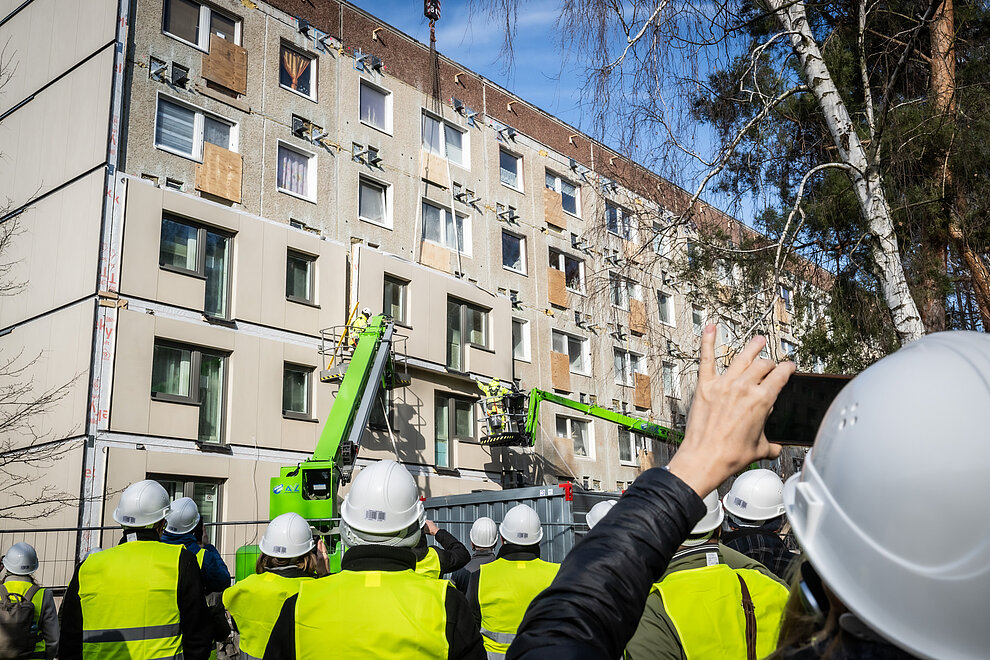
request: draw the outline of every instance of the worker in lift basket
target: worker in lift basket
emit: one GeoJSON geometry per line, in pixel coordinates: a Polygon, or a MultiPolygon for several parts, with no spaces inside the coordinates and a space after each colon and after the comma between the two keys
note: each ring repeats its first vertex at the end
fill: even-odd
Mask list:
{"type": "Polygon", "coordinates": [[[348,548],[342,559],[342,571],[331,577],[302,584],[298,594],[286,600],[277,619],[264,655],[264,660],[332,657],[336,659],[401,658],[484,660],[486,656],[479,632],[465,599],[450,582],[427,577],[414,572],[416,560],[412,548],[418,543],[426,513],[413,477],[399,464],[388,459],[363,468],[355,478],[341,508],[341,533],[348,548]]]}
{"type": "MultiPolygon", "coordinates": [[[[2,559],[2,564],[7,573],[0,587],[0,600],[8,599],[13,600],[22,598],[32,604],[34,612],[30,630],[21,630],[22,635],[19,640],[24,643],[20,657],[52,660],[58,654],[59,623],[52,591],[39,586],[31,575],[39,569],[39,561],[35,549],[29,543],[19,542],[10,547],[2,559]]],[[[11,639],[9,634],[5,637],[10,643],[11,639]]],[[[18,649],[6,649],[13,652],[18,649]]]]}
{"type": "Polygon", "coordinates": [[[504,658],[531,601],[552,582],[559,568],[559,564],[543,561],[540,557],[540,542],[543,537],[542,525],[537,511],[524,504],[518,504],[508,511],[499,527],[502,544],[495,561],[483,565],[471,576],[468,586],[468,600],[481,631],[488,658],[504,658]]]}
{"type": "Polygon", "coordinates": [[[489,430],[493,433],[495,428],[502,428],[506,427],[508,420],[505,410],[504,397],[511,391],[504,386],[499,378],[493,377],[489,382],[485,383],[479,381],[477,384],[483,395],[486,416],[488,416],[489,430]]]}
{"type": "Polygon", "coordinates": [[[350,347],[355,347],[363,331],[367,326],[372,316],[372,312],[370,307],[364,307],[352,322],[348,332],[350,347]]]}
{"type": "Polygon", "coordinates": [[[133,658],[161,658],[182,657],[186,660],[207,660],[213,648],[212,628],[196,557],[182,546],[161,543],[160,538],[170,506],[168,492],[154,480],[144,480],[125,488],[112,518],[123,527],[122,544],[89,555],[77,568],[64,597],[61,609],[62,624],[58,655],[61,659],[98,658],[102,660],[129,660],[133,658]]]}

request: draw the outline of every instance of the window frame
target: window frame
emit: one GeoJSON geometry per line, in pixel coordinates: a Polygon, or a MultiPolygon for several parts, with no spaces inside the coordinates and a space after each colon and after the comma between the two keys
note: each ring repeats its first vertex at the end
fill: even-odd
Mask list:
{"type": "Polygon", "coordinates": [[[631,467],[640,467],[641,463],[639,456],[639,450],[649,451],[649,439],[644,435],[620,426],[618,429],[617,441],[619,460],[620,466],[631,467]],[[623,435],[625,433],[627,437],[628,447],[631,456],[630,460],[623,460],[621,457],[622,453],[623,435]]]}
{"type": "Polygon", "coordinates": [[[557,256],[557,267],[550,263],[550,267],[562,272],[565,274],[565,287],[568,291],[582,295],[585,294],[586,281],[585,276],[585,261],[556,248],[549,247],[549,257],[557,256]],[[579,270],[580,289],[571,288],[567,283],[566,272],[567,258],[577,262],[579,270]]]}
{"type": "Polygon", "coordinates": [[[584,455],[579,454],[575,451],[571,452],[576,459],[594,461],[596,457],[596,447],[594,429],[594,425],[591,420],[583,419],[568,415],[560,414],[556,414],[554,419],[556,436],[560,422],[563,421],[567,431],[567,435],[558,437],[565,437],[571,440],[573,451],[574,437],[573,432],[574,424],[583,424],[586,430],[587,450],[584,455]]]}
{"type": "Polygon", "coordinates": [[[277,193],[278,192],[315,204],[317,200],[317,169],[318,157],[316,153],[295,146],[284,140],[279,139],[276,143],[276,155],[275,180],[277,193]],[[279,150],[284,148],[307,159],[307,194],[303,195],[282,187],[279,184],[279,150]]]}
{"type": "Polygon", "coordinates": [[[626,311],[630,310],[630,301],[634,300],[642,302],[642,288],[639,283],[614,271],[609,271],[609,297],[612,307],[626,311]],[[614,292],[618,290],[621,294],[621,299],[618,305],[614,299],[614,292]]]}
{"type": "Polygon", "coordinates": [[[581,186],[564,177],[563,177],[548,169],[545,174],[545,179],[554,179],[554,186],[552,187],[545,182],[546,188],[560,194],[563,200],[563,182],[575,188],[575,212],[568,211],[562,204],[562,210],[569,215],[578,219],[581,219],[581,186]]]}
{"type": "Polygon", "coordinates": [[[386,305],[388,304],[385,295],[385,288],[389,282],[399,286],[400,290],[400,306],[402,318],[393,318],[394,322],[398,325],[405,327],[411,327],[408,320],[409,304],[409,288],[410,280],[404,279],[386,272],[383,276],[383,313],[386,305]]]}
{"type": "Polygon", "coordinates": [[[635,387],[635,374],[647,374],[648,372],[645,359],[645,355],[626,349],[613,346],[613,372],[616,360],[621,355],[623,362],[623,371],[622,376],[628,374],[628,378],[620,379],[620,374],[615,372],[614,376],[615,384],[627,387],[635,387]]]}
{"type": "Polygon", "coordinates": [[[361,173],[359,179],[358,202],[358,220],[376,226],[385,228],[390,230],[393,229],[392,198],[392,186],[388,183],[361,173]],[[379,222],[368,217],[362,216],[360,202],[362,184],[380,189],[382,195],[383,221],[379,222]]]}
{"type": "Polygon", "coordinates": [[[793,290],[789,287],[783,284],[779,284],[779,295],[783,303],[784,310],[789,312],[793,310],[793,290]]]}
{"type": "MultiPolygon", "coordinates": [[[[205,478],[197,476],[150,472],[145,474],[147,479],[157,481],[168,490],[163,482],[182,483],[182,496],[191,498],[195,491],[195,484],[216,485],[216,500],[214,507],[216,519],[212,523],[222,523],[224,491],[226,484],[226,479],[218,478],[205,478]],[[187,490],[190,486],[192,490],[187,496],[187,490]]],[[[211,540],[216,547],[221,547],[223,525],[213,525],[209,522],[205,522],[206,526],[215,528],[210,531],[211,540]]],[[[170,500],[174,493],[169,493],[170,500]]]]}
{"type": "Polygon", "coordinates": [[[692,325],[695,336],[702,336],[706,322],[706,316],[704,308],[697,305],[692,304],[692,325]],[[700,313],[701,319],[700,325],[695,321],[695,312],[700,313]]]}
{"type": "Polygon", "coordinates": [[[578,371],[574,370],[569,361],[569,373],[584,376],[589,376],[591,371],[590,366],[591,359],[590,344],[587,337],[581,337],[559,329],[551,328],[551,349],[553,352],[553,337],[554,333],[562,335],[568,340],[568,350],[567,354],[570,358],[570,341],[575,341],[579,342],[581,346],[582,362],[582,370],[578,371]]]}
{"type": "Polygon", "coordinates": [[[454,123],[446,120],[423,107],[421,115],[421,149],[439,156],[456,166],[466,170],[470,170],[470,132],[454,123]],[[436,152],[431,148],[426,147],[423,117],[429,118],[439,124],[440,152],[436,152]],[[461,150],[463,157],[461,162],[453,160],[449,157],[447,146],[447,135],[446,131],[447,127],[458,132],[462,137],[461,150]]]}
{"type": "Polygon", "coordinates": [[[222,389],[220,399],[220,419],[218,441],[214,443],[197,439],[198,443],[213,446],[224,446],[226,432],[227,394],[230,352],[197,345],[175,340],[155,336],[153,340],[151,399],[155,401],[202,407],[200,382],[202,366],[202,359],[204,354],[213,357],[217,357],[223,360],[222,389]],[[154,348],[159,345],[169,348],[190,351],[189,388],[189,394],[184,396],[154,391],[154,348]]]}
{"type": "Polygon", "coordinates": [[[435,390],[434,395],[434,467],[450,468],[453,463],[453,451],[455,444],[460,442],[477,444],[477,400],[463,395],[445,391],[435,390]],[[442,401],[446,404],[447,410],[446,465],[441,465],[437,460],[436,447],[440,439],[437,433],[438,424],[437,411],[442,401]],[[457,402],[470,404],[471,436],[456,435],[456,406],[457,402]]]}
{"type": "Polygon", "coordinates": [[[636,242],[638,235],[637,227],[633,217],[625,207],[615,204],[610,201],[606,201],[606,225],[607,231],[610,235],[617,236],[629,242],[636,242]],[[616,230],[614,231],[609,225],[609,215],[610,209],[616,209],[616,230]]]}
{"type": "Polygon", "coordinates": [[[393,92],[363,77],[359,79],[358,108],[358,115],[359,123],[391,136],[393,133],[393,92]],[[366,120],[362,117],[361,106],[361,96],[362,90],[365,86],[385,97],[384,110],[385,115],[383,123],[385,127],[380,127],[366,120]]]}
{"type": "Polygon", "coordinates": [[[239,154],[239,124],[232,120],[208,111],[200,107],[164,93],[160,91],[156,96],[156,104],[152,137],[154,148],[202,164],[204,155],[205,135],[205,121],[207,117],[215,121],[226,124],[230,127],[230,138],[227,150],[239,154]],[[194,113],[193,139],[192,152],[186,153],[158,142],[159,109],[163,100],[168,103],[184,108],[194,113]]]}
{"type": "Polygon", "coordinates": [[[422,229],[422,240],[438,245],[466,257],[472,257],[473,236],[472,231],[472,214],[463,214],[453,209],[454,224],[459,217],[461,221],[463,250],[458,250],[455,237],[453,246],[449,245],[447,233],[447,223],[445,217],[441,217],[441,243],[426,237],[426,226],[425,215],[423,207],[427,205],[439,210],[443,213],[450,213],[452,209],[423,198],[420,209],[423,216],[422,229]]]}
{"type": "Polygon", "coordinates": [[[785,359],[792,361],[796,361],[796,353],[798,348],[797,344],[786,339],[781,339],[781,351],[785,359]],[[786,348],[790,345],[791,349],[789,352],[786,348]]]}
{"type": "Polygon", "coordinates": [[[661,384],[663,388],[665,397],[676,399],[682,399],[682,393],[680,379],[680,369],[676,363],[667,361],[661,361],[661,384]],[[668,366],[670,369],[671,377],[670,381],[671,387],[669,392],[664,374],[668,366]]]}
{"type": "Polygon", "coordinates": [[[278,83],[280,88],[302,97],[313,102],[318,103],[318,87],[319,57],[315,54],[309,52],[289,42],[282,40],[280,44],[278,64],[279,79],[278,83]],[[297,54],[310,60],[309,71],[310,69],[310,85],[311,93],[307,94],[287,86],[281,82],[282,67],[283,63],[282,58],[282,49],[289,50],[297,54]]]}
{"type": "Polygon", "coordinates": [[[286,251],[286,300],[311,306],[316,306],[316,264],[318,256],[303,252],[287,246],[286,251]],[[309,299],[303,298],[289,293],[288,288],[289,283],[288,274],[288,260],[290,256],[308,262],[308,287],[310,295],[309,299]]]}
{"type": "Polygon", "coordinates": [[[512,317],[512,327],[514,328],[518,322],[522,327],[522,342],[524,349],[525,357],[516,357],[514,349],[512,357],[516,360],[528,363],[532,361],[531,330],[531,324],[530,320],[519,317],[512,317]]]}
{"type": "Polygon", "coordinates": [[[676,314],[674,302],[674,294],[661,289],[657,291],[658,317],[660,323],[669,327],[676,327],[676,314]],[[669,321],[665,321],[663,318],[662,313],[664,306],[661,301],[661,297],[665,297],[667,300],[667,307],[669,311],[669,321]]]}
{"type": "Polygon", "coordinates": [[[197,28],[198,34],[198,43],[194,43],[168,31],[166,24],[168,9],[172,0],[164,0],[162,7],[162,19],[161,30],[164,35],[204,52],[209,53],[212,17],[214,12],[229,19],[235,24],[233,44],[241,46],[242,40],[242,17],[217,9],[211,5],[197,0],[188,0],[192,3],[199,5],[199,12],[197,28]]]}
{"type": "Polygon", "coordinates": [[[521,193],[525,192],[523,177],[523,157],[499,145],[499,164],[500,184],[510,189],[521,193]],[[502,179],[501,172],[502,168],[501,159],[503,153],[511,158],[515,159],[516,165],[516,179],[519,186],[513,186],[507,183],[502,179]]]}
{"type": "Polygon", "coordinates": [[[313,383],[313,375],[315,372],[315,367],[284,361],[283,366],[282,409],[282,418],[304,421],[316,421],[313,415],[313,396],[314,392],[313,383]],[[305,374],[306,378],[305,406],[306,410],[302,412],[289,410],[286,410],[284,406],[285,398],[285,376],[288,371],[305,374]]]}
{"type": "Polygon", "coordinates": [[[503,229],[502,232],[502,268],[514,273],[526,276],[528,275],[528,265],[527,242],[525,235],[513,232],[503,229]],[[517,269],[506,264],[505,259],[504,241],[506,236],[519,240],[519,248],[521,265],[521,269],[517,269]]]}
{"type": "Polygon", "coordinates": [[[197,248],[197,270],[193,270],[161,262],[162,249],[161,232],[159,230],[159,269],[182,275],[195,277],[206,281],[206,251],[207,234],[211,233],[215,235],[224,237],[228,243],[228,255],[229,263],[227,271],[225,299],[227,302],[226,313],[222,316],[207,315],[205,311],[206,304],[204,295],[204,316],[216,319],[227,320],[231,319],[231,299],[233,256],[233,241],[236,235],[228,231],[203,224],[163,210],[162,215],[162,224],[166,220],[197,230],[196,240],[197,248]]]}

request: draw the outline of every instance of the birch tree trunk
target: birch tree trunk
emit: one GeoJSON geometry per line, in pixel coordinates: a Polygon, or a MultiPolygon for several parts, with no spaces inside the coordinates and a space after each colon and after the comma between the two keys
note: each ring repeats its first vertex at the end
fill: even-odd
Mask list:
{"type": "Polygon", "coordinates": [[[847,108],[832,78],[809,26],[803,2],[790,3],[785,0],[768,0],[768,6],[772,9],[785,30],[790,32],[790,43],[799,60],[806,83],[815,95],[838,151],[839,160],[850,166],[848,173],[861,210],[873,235],[872,252],[879,271],[879,277],[886,305],[890,311],[895,329],[902,343],[907,343],[923,336],[925,329],[906,279],[890,209],[879,170],[871,163],[851,121],[847,108]]]}

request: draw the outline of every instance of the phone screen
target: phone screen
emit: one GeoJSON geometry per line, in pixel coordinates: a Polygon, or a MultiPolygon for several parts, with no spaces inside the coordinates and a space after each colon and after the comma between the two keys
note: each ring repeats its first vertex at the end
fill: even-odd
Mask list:
{"type": "Polygon", "coordinates": [[[765,435],[770,442],[786,445],[811,446],[814,442],[820,424],[831,403],[852,377],[845,375],[829,375],[806,373],[794,373],[783,388],[765,425],[765,435]]]}

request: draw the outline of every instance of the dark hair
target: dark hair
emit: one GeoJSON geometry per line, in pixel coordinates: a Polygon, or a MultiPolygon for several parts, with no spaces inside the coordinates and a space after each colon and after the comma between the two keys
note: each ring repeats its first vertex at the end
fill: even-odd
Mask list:
{"type": "Polygon", "coordinates": [[[273,557],[262,553],[258,558],[256,565],[256,573],[259,574],[288,567],[297,567],[303,570],[305,573],[315,575],[317,570],[317,557],[315,547],[312,551],[300,557],[292,558],[283,558],[273,557]]]}
{"type": "Polygon", "coordinates": [[[793,652],[830,639],[823,649],[815,649],[819,655],[813,656],[825,660],[842,657],[841,650],[841,635],[837,634],[838,628],[837,611],[843,608],[829,596],[832,606],[823,626],[815,615],[807,610],[802,600],[800,591],[802,578],[800,566],[808,560],[800,559],[793,562],[788,572],[790,576],[790,594],[784,609],[778,640],[777,649],[765,660],[778,660],[791,657],[793,652]]]}

